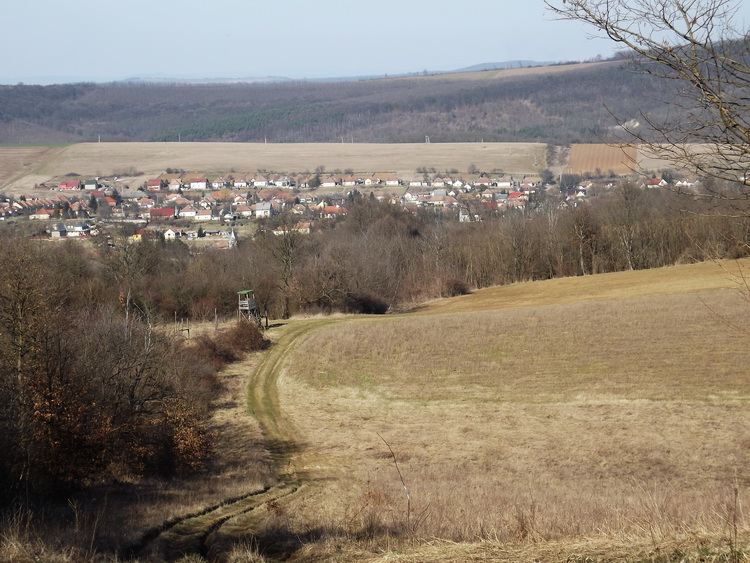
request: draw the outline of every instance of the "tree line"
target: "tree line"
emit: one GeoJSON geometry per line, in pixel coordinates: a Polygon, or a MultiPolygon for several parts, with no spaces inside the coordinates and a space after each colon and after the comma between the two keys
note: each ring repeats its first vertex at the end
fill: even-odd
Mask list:
{"type": "MultiPolygon", "coordinates": [[[[97,244],[96,254],[73,242],[61,244],[87,272],[74,277],[78,292],[89,296],[86,302],[115,306],[112,287],[133,307],[165,322],[175,317],[208,320],[218,315],[226,318],[236,314],[238,290],[253,289],[262,308],[274,319],[301,313],[335,312],[376,313],[402,310],[427,299],[454,295],[491,285],[655,267],[713,259],[743,257],[747,251],[746,218],[735,208],[720,209],[721,199],[709,203],[661,189],[644,189],[627,182],[575,204],[565,203],[558,193],[534,193],[525,208],[498,210],[473,197],[462,201],[472,222],[459,222],[454,212],[426,208],[415,213],[354,191],[347,203],[348,216],[318,221],[309,235],[296,230],[297,216],[289,212],[259,220],[256,234],[239,240],[237,248],[222,250],[199,250],[179,240],[166,242],[157,234],[140,242],[127,242],[125,236],[97,244]]],[[[707,180],[703,186],[712,193],[729,188],[707,180]]]]}

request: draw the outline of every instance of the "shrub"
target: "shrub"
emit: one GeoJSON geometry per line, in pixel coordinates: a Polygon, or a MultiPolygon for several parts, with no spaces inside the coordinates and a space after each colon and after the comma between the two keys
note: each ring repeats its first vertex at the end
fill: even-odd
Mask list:
{"type": "Polygon", "coordinates": [[[444,280],[443,281],[443,286],[441,289],[441,297],[451,297],[470,294],[471,292],[469,285],[465,281],[455,278],[449,278],[444,280]]]}
{"type": "Polygon", "coordinates": [[[237,323],[232,327],[218,332],[212,336],[204,335],[198,337],[192,347],[196,353],[209,361],[217,370],[230,363],[241,360],[245,353],[265,349],[270,343],[262,334],[257,325],[249,321],[245,320],[237,323]]]}
{"type": "Polygon", "coordinates": [[[348,297],[346,305],[347,312],[362,314],[385,314],[389,308],[387,303],[382,297],[370,294],[359,294],[348,297]]]}

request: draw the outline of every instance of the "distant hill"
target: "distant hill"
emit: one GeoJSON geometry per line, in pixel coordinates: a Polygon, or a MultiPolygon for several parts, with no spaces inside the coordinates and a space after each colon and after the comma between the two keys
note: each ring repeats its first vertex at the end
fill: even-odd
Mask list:
{"type": "Polygon", "coordinates": [[[632,72],[623,61],[491,69],[504,63],[489,63],[478,66],[486,70],[420,74],[406,77],[370,78],[336,82],[268,80],[260,83],[151,83],[143,80],[102,84],[85,83],[44,86],[20,85],[0,86],[0,143],[112,141],[340,142],[345,141],[379,143],[430,142],[545,142],[557,144],[618,141],[615,114],[624,120],[639,119],[642,110],[657,117],[664,115],[666,106],[655,101],[669,96],[658,89],[666,86],[645,75],[632,72]]]}
{"type": "Polygon", "coordinates": [[[510,61],[489,63],[483,63],[459,69],[454,72],[469,72],[504,69],[511,68],[525,68],[532,67],[549,66],[556,63],[551,61],[543,62],[528,60],[514,60],[510,61]]]}

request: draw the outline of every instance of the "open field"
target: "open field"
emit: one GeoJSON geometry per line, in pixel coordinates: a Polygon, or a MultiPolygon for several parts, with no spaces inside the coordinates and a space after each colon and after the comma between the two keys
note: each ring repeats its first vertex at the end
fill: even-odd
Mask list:
{"type": "MultiPolygon", "coordinates": [[[[409,77],[409,80],[436,81],[450,79],[476,81],[483,80],[492,80],[536,76],[550,76],[567,73],[573,71],[583,71],[593,69],[618,68],[622,63],[618,61],[609,61],[607,62],[579,63],[544,66],[510,68],[491,70],[451,73],[435,74],[409,77]]],[[[398,77],[391,80],[399,80],[398,77]]]]}
{"type": "MultiPolygon", "coordinates": [[[[0,145],[0,189],[12,186],[14,182],[18,180],[25,185],[26,181],[20,179],[31,173],[32,169],[39,166],[44,160],[47,155],[60,151],[62,147],[56,146],[4,146],[0,145]]],[[[34,185],[33,180],[30,187],[34,185]]]]}
{"type": "Polygon", "coordinates": [[[598,169],[602,174],[608,174],[610,171],[617,175],[628,175],[637,167],[637,147],[627,145],[587,144],[573,144],[570,149],[569,161],[565,172],[582,175],[587,173],[592,174],[598,169]]]}
{"type": "MultiPolygon", "coordinates": [[[[538,560],[563,560],[574,553],[609,554],[699,545],[747,541],[748,522],[739,508],[749,501],[750,468],[745,453],[750,440],[749,388],[746,303],[730,273],[749,263],[699,265],[490,288],[474,295],[435,303],[414,315],[351,319],[322,325],[300,340],[279,368],[279,405],[296,433],[303,452],[292,457],[296,471],[316,487],[284,505],[284,526],[291,535],[328,538],[303,549],[305,556],[327,553],[333,543],[355,539],[357,547],[377,550],[421,543],[426,537],[461,542],[486,541],[482,558],[512,561],[526,545],[538,560]]],[[[448,542],[428,557],[432,560],[456,560],[472,550],[465,545],[453,549],[448,542]]]]}
{"type": "MultiPolygon", "coordinates": [[[[539,143],[440,143],[406,144],[316,143],[293,144],[229,143],[81,143],[53,149],[41,156],[23,177],[11,176],[7,181],[3,175],[0,187],[10,194],[20,194],[28,191],[37,183],[43,183],[73,172],[83,177],[125,175],[131,169],[141,174],[125,178],[133,187],[171,167],[208,175],[231,172],[250,173],[260,170],[280,172],[306,172],[323,165],[327,171],[351,169],[358,173],[394,173],[406,178],[413,176],[420,167],[434,168],[439,171],[455,169],[465,172],[472,163],[481,170],[501,170],[511,174],[535,174],[546,165],[546,145],[539,143]]],[[[17,159],[16,150],[0,146],[0,170],[4,161],[17,159]]]]}

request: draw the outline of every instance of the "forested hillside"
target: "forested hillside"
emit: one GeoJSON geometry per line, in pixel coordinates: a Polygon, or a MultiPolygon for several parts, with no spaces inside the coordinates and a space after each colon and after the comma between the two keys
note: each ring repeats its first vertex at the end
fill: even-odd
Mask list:
{"type": "Polygon", "coordinates": [[[510,141],[533,141],[558,143],[615,141],[617,132],[615,115],[623,120],[638,119],[641,111],[657,115],[661,114],[657,101],[666,95],[649,76],[632,72],[622,60],[599,63],[513,70],[330,83],[307,82],[245,85],[163,85],[123,83],[38,86],[22,85],[0,86],[0,142],[13,143],[112,140],[130,141],[342,142],[423,142],[427,136],[431,142],[510,141]]]}

